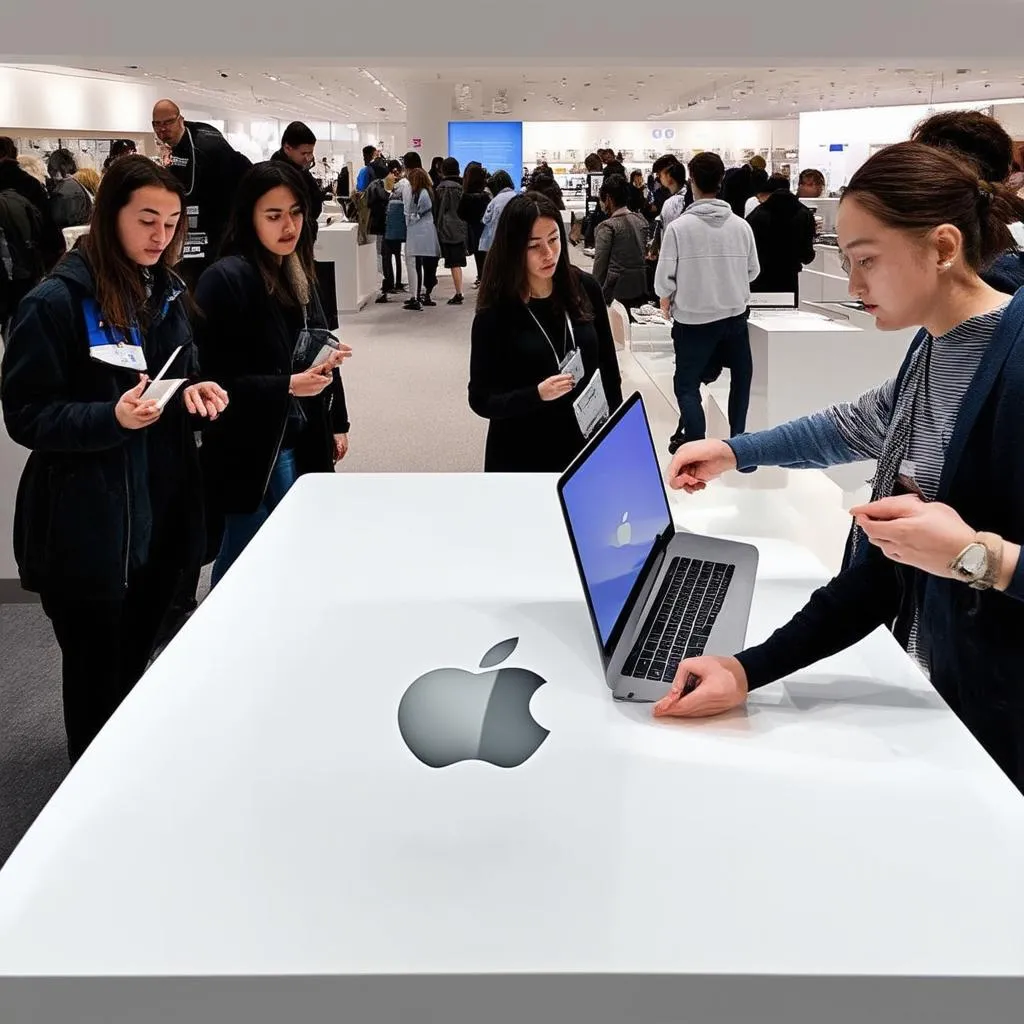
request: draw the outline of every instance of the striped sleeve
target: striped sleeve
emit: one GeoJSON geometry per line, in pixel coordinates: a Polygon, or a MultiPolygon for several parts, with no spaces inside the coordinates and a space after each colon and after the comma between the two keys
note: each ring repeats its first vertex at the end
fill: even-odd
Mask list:
{"type": "Polygon", "coordinates": [[[896,378],[892,378],[878,387],[870,390],[852,402],[838,404],[824,410],[824,414],[832,421],[849,449],[865,460],[878,459],[891,421],[895,402],[896,378]]]}

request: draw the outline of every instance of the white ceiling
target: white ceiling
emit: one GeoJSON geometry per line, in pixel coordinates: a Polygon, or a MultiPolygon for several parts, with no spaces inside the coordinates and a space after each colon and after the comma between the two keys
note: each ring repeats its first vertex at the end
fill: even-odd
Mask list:
{"type": "Polygon", "coordinates": [[[221,61],[154,59],[130,65],[109,60],[82,60],[78,68],[94,74],[142,80],[185,106],[205,107],[285,119],[404,123],[408,96],[424,83],[442,83],[451,88],[453,118],[493,117],[507,105],[510,120],[673,120],[770,119],[793,116],[802,111],[878,105],[920,104],[1024,97],[1024,74],[1019,63],[982,62],[905,66],[875,63],[835,67],[767,66],[759,68],[573,67],[451,67],[441,72],[420,67],[357,67],[294,59],[253,59],[221,61]]]}

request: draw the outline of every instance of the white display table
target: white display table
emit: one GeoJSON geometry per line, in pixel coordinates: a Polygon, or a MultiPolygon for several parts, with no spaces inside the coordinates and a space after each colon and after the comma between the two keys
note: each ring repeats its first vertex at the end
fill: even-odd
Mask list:
{"type": "Polygon", "coordinates": [[[368,245],[357,245],[358,223],[346,221],[336,221],[328,225],[321,223],[314,253],[316,261],[334,264],[334,276],[339,314],[358,312],[372,299],[380,284],[378,272],[376,247],[372,238],[368,245]]]}
{"type": "Polygon", "coordinates": [[[814,245],[815,255],[814,261],[802,270],[799,280],[799,292],[801,301],[817,302],[826,301],[843,301],[849,299],[849,279],[840,263],[840,251],[835,245],[814,245]]]}
{"type": "MultiPolygon", "coordinates": [[[[1024,976],[1024,802],[884,631],[808,673],[756,693],[746,711],[699,723],[656,721],[649,705],[619,705],[609,698],[550,476],[306,476],[137,687],[50,802],[0,874],[0,1003],[5,1024],[58,1020],[142,1024],[193,1021],[497,1024],[776,1020],[797,1024],[904,1020],[908,1003],[928,1022],[1006,1022],[1024,976]],[[443,665],[474,672],[489,647],[513,636],[520,644],[507,663],[543,676],[529,709],[549,734],[532,758],[513,770],[470,761],[428,769],[406,748],[396,722],[399,702],[412,680],[443,665]]],[[[749,638],[758,641],[799,607],[825,571],[800,548],[764,540],[749,638]]],[[[441,716],[462,721],[465,709],[445,707],[441,716]]]]}

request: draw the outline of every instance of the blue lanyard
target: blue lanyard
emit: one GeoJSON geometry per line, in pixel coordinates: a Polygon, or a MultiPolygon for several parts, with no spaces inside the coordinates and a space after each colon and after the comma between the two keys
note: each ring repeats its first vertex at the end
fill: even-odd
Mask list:
{"type": "Polygon", "coordinates": [[[141,348],[143,343],[142,332],[137,324],[133,324],[129,329],[127,336],[123,330],[108,323],[104,318],[97,302],[92,297],[83,299],[82,306],[85,319],[90,348],[125,345],[131,345],[141,348]]]}

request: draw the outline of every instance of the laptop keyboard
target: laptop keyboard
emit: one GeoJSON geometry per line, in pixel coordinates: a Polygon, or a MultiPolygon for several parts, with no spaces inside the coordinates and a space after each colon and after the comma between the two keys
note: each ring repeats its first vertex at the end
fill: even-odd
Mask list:
{"type": "Polygon", "coordinates": [[[622,674],[627,677],[672,682],[681,661],[702,655],[713,627],[721,610],[735,570],[735,565],[676,557],[671,562],[651,611],[623,668],[622,674]]]}

